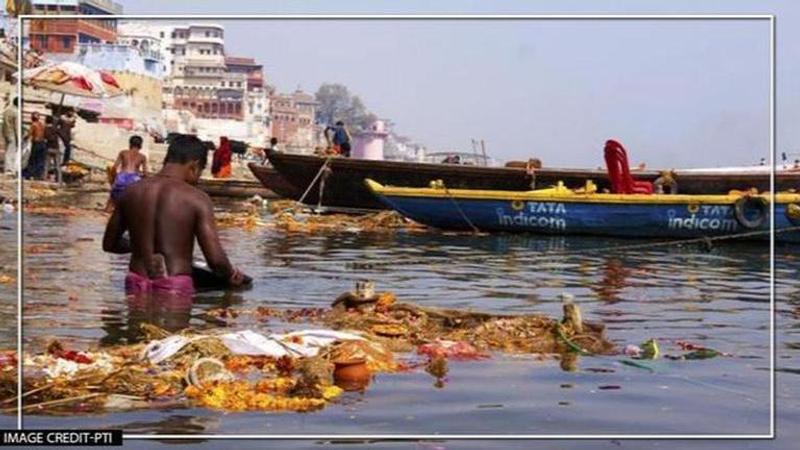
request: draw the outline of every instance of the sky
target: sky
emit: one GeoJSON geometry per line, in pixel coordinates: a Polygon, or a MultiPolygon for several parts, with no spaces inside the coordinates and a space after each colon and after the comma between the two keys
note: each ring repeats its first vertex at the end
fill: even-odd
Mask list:
{"type": "MultiPolygon", "coordinates": [[[[484,139],[491,156],[505,160],[539,157],[548,166],[603,166],[602,151],[604,140],[615,137],[625,145],[633,163],[645,162],[651,167],[700,167],[751,164],[769,155],[770,22],[751,20],[510,20],[408,21],[386,20],[332,21],[305,20],[219,20],[226,27],[226,54],[255,57],[264,67],[269,82],[284,92],[300,87],[313,93],[322,82],[341,82],[362,98],[370,110],[395,122],[397,131],[426,145],[431,150],[470,150],[470,139],[484,139]]],[[[201,0],[161,2],[122,0],[125,13],[200,14],[213,14],[336,13],[580,14],[595,13],[725,13],[775,14],[777,18],[777,69],[776,148],[779,152],[800,152],[800,96],[796,84],[800,77],[800,28],[787,25],[800,18],[800,6],[790,1],[533,1],[529,2],[423,1],[228,1],[223,3],[201,0]]]]}

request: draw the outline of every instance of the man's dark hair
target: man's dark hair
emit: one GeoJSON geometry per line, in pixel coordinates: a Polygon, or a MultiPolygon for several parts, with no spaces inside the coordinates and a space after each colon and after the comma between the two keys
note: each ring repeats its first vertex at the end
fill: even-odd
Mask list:
{"type": "Polygon", "coordinates": [[[334,124],[337,126],[342,126],[344,125],[343,121],[338,121],[334,124]]]}
{"type": "Polygon", "coordinates": [[[129,142],[129,146],[130,148],[134,148],[141,149],[143,144],[143,140],[140,136],[136,135],[130,137],[129,142]]]}
{"type": "Polygon", "coordinates": [[[168,148],[164,163],[170,163],[185,164],[195,160],[200,164],[201,168],[205,167],[207,160],[207,155],[208,149],[205,143],[193,135],[180,135],[173,138],[168,148]]]}
{"type": "Polygon", "coordinates": [[[273,145],[277,144],[278,143],[278,139],[275,137],[273,137],[270,139],[270,143],[273,145]]]}
{"type": "Polygon", "coordinates": [[[46,116],[45,121],[46,124],[53,124],[54,122],[54,120],[52,116],[46,116]]]}
{"type": "Polygon", "coordinates": [[[19,101],[18,97],[15,97],[13,100],[13,104],[14,106],[18,106],[19,105],[19,101]]]}

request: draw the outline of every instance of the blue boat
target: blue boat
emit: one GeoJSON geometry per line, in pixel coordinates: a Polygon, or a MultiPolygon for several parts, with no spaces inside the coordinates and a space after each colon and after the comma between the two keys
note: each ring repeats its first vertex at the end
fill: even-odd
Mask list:
{"type": "MultiPolygon", "coordinates": [[[[769,239],[770,195],[735,192],[723,195],[619,194],[599,193],[591,180],[581,189],[568,189],[561,183],[554,187],[524,192],[479,190],[449,189],[438,181],[433,181],[429,188],[413,188],[384,186],[372,180],[366,180],[368,188],[384,203],[404,216],[423,224],[445,230],[464,230],[596,235],[605,236],[661,238],[689,238],[735,236],[745,239],[769,239]]],[[[776,241],[800,242],[800,193],[780,193],[775,195],[775,215],[776,241]]]]}

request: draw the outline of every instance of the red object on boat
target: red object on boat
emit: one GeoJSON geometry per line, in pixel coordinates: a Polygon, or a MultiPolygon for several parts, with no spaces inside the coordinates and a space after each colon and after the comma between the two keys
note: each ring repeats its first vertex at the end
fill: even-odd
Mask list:
{"type": "Polygon", "coordinates": [[[627,154],[623,146],[618,142],[614,140],[608,140],[605,145],[604,154],[610,181],[613,193],[622,194],[653,194],[653,186],[651,182],[641,181],[634,180],[630,173],[628,158],[627,154]]]}
{"type": "Polygon", "coordinates": [[[417,354],[426,355],[432,358],[440,357],[458,359],[481,359],[489,356],[481,352],[469,343],[443,340],[420,345],[417,350],[417,354]]]}

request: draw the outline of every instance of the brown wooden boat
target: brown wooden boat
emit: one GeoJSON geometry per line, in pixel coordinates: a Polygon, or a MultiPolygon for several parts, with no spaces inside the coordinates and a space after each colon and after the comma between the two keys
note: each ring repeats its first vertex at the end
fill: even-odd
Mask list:
{"type": "Polygon", "coordinates": [[[278,171],[271,167],[254,163],[249,163],[248,167],[261,184],[266,188],[274,193],[279,197],[297,200],[302,195],[302,191],[298,190],[294,185],[286,180],[278,171]]]}
{"type": "MultiPolygon", "coordinates": [[[[491,167],[467,165],[366,160],[334,157],[327,164],[331,170],[325,181],[322,205],[330,207],[369,209],[385,209],[384,205],[367,189],[364,181],[367,177],[386,186],[427,187],[432,180],[442,180],[448,188],[523,191],[554,185],[560,180],[569,186],[582,186],[588,178],[592,180],[602,189],[610,187],[606,170],[592,169],[539,168],[531,176],[525,168],[513,167],[491,167]]],[[[769,172],[763,167],[741,168],[675,171],[680,193],[691,194],[725,194],[732,190],[756,188],[760,191],[768,191],[770,184],[769,172]]],[[[297,200],[316,178],[327,158],[318,156],[294,154],[267,151],[267,156],[274,169],[295,189],[291,192],[282,185],[278,191],[271,171],[267,168],[253,164],[248,165],[254,174],[266,186],[282,196],[297,200]]],[[[800,170],[783,170],[776,177],[777,190],[784,191],[800,188],[800,170]]],[[[304,200],[306,204],[315,205],[319,204],[319,180],[316,181],[304,200]]],[[[637,180],[654,181],[659,175],[659,171],[647,170],[632,173],[637,180]]]]}
{"type": "Polygon", "coordinates": [[[248,198],[258,195],[264,198],[277,198],[278,194],[267,188],[259,180],[233,179],[209,179],[203,178],[198,183],[197,187],[213,197],[248,198]]]}

